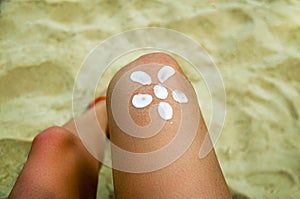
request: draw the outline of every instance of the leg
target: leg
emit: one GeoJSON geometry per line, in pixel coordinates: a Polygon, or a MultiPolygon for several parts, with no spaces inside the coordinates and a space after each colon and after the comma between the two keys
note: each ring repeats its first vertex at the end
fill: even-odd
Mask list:
{"type": "MultiPolygon", "coordinates": [[[[40,198],[95,198],[96,196],[98,178],[98,174],[101,164],[95,159],[90,154],[83,145],[78,137],[76,131],[73,120],[72,120],[64,126],[66,127],[52,127],[42,132],[34,139],[28,159],[24,166],[10,195],[9,198],[33,198],[31,199],[40,198]]],[[[105,121],[107,121],[106,114],[106,104],[102,102],[96,105],[96,108],[101,126],[106,129],[105,121]]],[[[91,109],[82,115],[85,118],[89,118],[91,113],[91,109]]]]}
{"type": "MultiPolygon", "coordinates": [[[[113,173],[116,198],[223,198],[231,198],[214,151],[213,150],[203,159],[198,158],[199,149],[207,131],[202,117],[200,112],[200,124],[196,136],[188,150],[177,160],[170,165],[160,170],[147,173],[131,173],[114,170],[113,173]]],[[[112,94],[117,82],[125,72],[134,68],[142,64],[153,63],[158,63],[171,66],[178,72],[182,73],[182,71],[174,59],[168,55],[161,53],[154,53],[143,56],[121,69],[112,80],[108,90],[107,96],[108,112],[110,131],[110,137],[112,142],[124,149],[132,152],[141,153],[147,152],[159,149],[171,141],[176,131],[179,112],[180,110],[176,108],[176,104],[170,100],[166,99],[172,106],[174,111],[174,117],[171,121],[175,124],[165,126],[158,135],[148,138],[143,139],[133,137],[123,132],[116,124],[115,120],[112,115],[111,104],[111,100],[112,94]]],[[[143,125],[147,117],[141,110],[133,107],[131,103],[129,105],[121,101],[118,103],[124,103],[123,106],[129,106],[130,113],[135,122],[143,125]]],[[[141,91],[151,93],[153,89],[152,85],[144,87],[141,91]]],[[[183,90],[182,86],[178,82],[177,88],[183,90]]],[[[113,161],[114,164],[114,151],[112,151],[113,161]]],[[[129,79],[128,84],[132,84],[129,79]]],[[[189,133],[187,128],[185,133],[189,133]]]]}

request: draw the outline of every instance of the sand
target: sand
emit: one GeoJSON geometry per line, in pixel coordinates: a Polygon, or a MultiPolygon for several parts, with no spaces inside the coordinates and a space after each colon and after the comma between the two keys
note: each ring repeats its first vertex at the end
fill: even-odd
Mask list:
{"type": "MultiPolygon", "coordinates": [[[[233,0],[223,1],[187,1],[183,3],[171,0],[163,1],[93,1],[85,2],[76,0],[10,1],[0,1],[0,198],[6,198],[25,160],[33,137],[42,130],[53,125],[63,125],[72,115],[71,105],[73,84],[78,70],[85,57],[95,46],[108,37],[126,30],[143,27],[165,27],[185,33],[200,43],[214,59],[224,79],[227,97],[227,115],[224,129],[216,147],[217,153],[226,179],[235,198],[300,198],[300,124],[299,120],[300,104],[300,2],[295,0],[275,1],[237,1],[233,0]]],[[[113,189],[110,169],[106,168],[101,172],[98,198],[113,198],[113,189]]],[[[185,70],[200,94],[204,84],[187,68],[185,70]]],[[[209,109],[205,106],[209,101],[205,94],[200,99],[205,118],[209,118],[209,109]]]]}

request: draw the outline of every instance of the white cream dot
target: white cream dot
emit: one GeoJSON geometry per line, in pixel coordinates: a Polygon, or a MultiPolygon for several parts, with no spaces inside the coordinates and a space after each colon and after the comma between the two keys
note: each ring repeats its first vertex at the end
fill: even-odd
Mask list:
{"type": "Polygon", "coordinates": [[[166,99],[168,95],[168,92],[166,88],[161,85],[155,85],[153,89],[154,91],[155,96],[160,99],[166,99]]]}
{"type": "Polygon", "coordinates": [[[130,76],[130,79],[135,82],[139,83],[143,85],[150,85],[152,82],[151,78],[146,72],[140,71],[134,71],[136,72],[132,72],[130,76]]]}
{"type": "Polygon", "coordinates": [[[157,75],[158,80],[162,83],[163,83],[169,78],[173,75],[175,74],[175,70],[170,66],[166,66],[162,67],[159,71],[157,75]]]}
{"type": "Polygon", "coordinates": [[[152,101],[152,96],[148,94],[137,94],[133,96],[132,101],[132,105],[137,108],[143,108],[149,105],[152,101]]]}
{"type": "Polygon", "coordinates": [[[188,99],[185,94],[181,91],[177,90],[173,90],[172,93],[173,99],[178,102],[181,103],[187,103],[188,101],[188,99]]]}
{"type": "Polygon", "coordinates": [[[165,120],[168,120],[172,119],[173,115],[173,110],[170,104],[169,104],[165,102],[160,102],[158,106],[158,112],[161,118],[165,120]]]}

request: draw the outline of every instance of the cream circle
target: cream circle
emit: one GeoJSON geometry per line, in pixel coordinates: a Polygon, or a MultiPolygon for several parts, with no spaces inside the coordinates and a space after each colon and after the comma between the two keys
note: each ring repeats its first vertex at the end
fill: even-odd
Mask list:
{"type": "MultiPolygon", "coordinates": [[[[182,33],[172,30],[152,27],[130,30],[122,33],[105,40],[91,52],[82,65],[80,70],[77,75],[73,91],[73,116],[76,118],[86,108],[86,104],[93,100],[98,80],[110,66],[113,59],[117,58],[126,53],[150,47],[158,51],[164,51],[171,52],[185,58],[194,65],[198,75],[201,75],[206,83],[212,98],[212,115],[205,138],[200,148],[199,157],[204,158],[212,150],[218,139],[224,126],[226,106],[224,82],[220,73],[212,59],[200,45],[182,33]],[[139,37],[144,42],[140,42],[139,37]],[[132,38],[138,38],[133,41],[132,38]]],[[[182,105],[182,118],[189,118],[188,120],[184,119],[178,132],[173,141],[161,149],[151,153],[134,153],[124,150],[113,143],[104,136],[105,134],[99,133],[109,144],[118,160],[112,166],[111,159],[103,159],[96,147],[90,143],[90,137],[86,133],[86,125],[82,125],[76,121],[76,126],[79,136],[87,150],[99,161],[108,166],[120,171],[136,173],[142,173],[154,171],[161,169],[169,165],[180,157],[188,148],[191,144],[199,125],[199,111],[190,105],[198,103],[197,98],[184,89],[184,91],[190,103],[182,105]],[[188,135],[183,132],[183,126],[188,126],[193,129],[188,135]],[[196,114],[191,118],[191,113],[196,114]],[[143,163],[141,165],[137,164],[139,162],[143,163]],[[132,167],[130,163],[134,163],[132,167]]],[[[115,89],[112,96],[112,104],[113,116],[120,128],[132,136],[141,137],[140,131],[145,131],[145,127],[133,126],[126,125],[130,122],[134,123],[130,117],[117,117],[118,113],[121,109],[128,111],[128,106],[123,107],[119,104],[120,99],[126,98],[127,102],[131,103],[130,97],[125,93],[115,89]],[[126,121],[125,126],[118,122],[122,122],[126,121]]],[[[164,121],[160,119],[157,109],[150,109],[153,117],[157,114],[158,120],[153,120],[149,128],[153,132],[158,132],[164,121]]],[[[188,86],[188,82],[184,77],[179,79],[181,83],[188,86]]],[[[174,89],[171,84],[172,80],[165,82],[167,88],[174,89]]],[[[161,83],[156,77],[151,82],[157,84],[161,83]]],[[[138,89],[138,84],[134,83],[133,88],[138,89]]],[[[149,136],[147,131],[147,135],[142,134],[144,139],[149,136]]],[[[128,82],[131,73],[126,76],[128,82]]],[[[97,120],[95,120],[94,124],[99,126],[97,120]]]]}
{"type": "Polygon", "coordinates": [[[132,101],[132,105],[136,108],[143,108],[149,105],[152,101],[152,96],[148,94],[136,94],[135,96],[134,94],[132,101]]]}
{"type": "Polygon", "coordinates": [[[173,110],[170,104],[166,102],[160,102],[158,106],[158,112],[161,118],[165,120],[168,120],[172,119],[173,115],[173,110]]]}
{"type": "Polygon", "coordinates": [[[173,99],[178,102],[181,103],[186,103],[188,102],[188,98],[186,96],[182,91],[178,90],[173,90],[172,93],[173,99]]]}
{"type": "Polygon", "coordinates": [[[143,85],[150,85],[152,82],[151,78],[146,72],[140,71],[135,71],[131,73],[130,78],[133,81],[139,83],[143,85]]]}
{"type": "Polygon", "coordinates": [[[168,96],[168,92],[167,90],[164,86],[160,85],[155,85],[153,88],[155,96],[160,99],[166,99],[168,96]]]}

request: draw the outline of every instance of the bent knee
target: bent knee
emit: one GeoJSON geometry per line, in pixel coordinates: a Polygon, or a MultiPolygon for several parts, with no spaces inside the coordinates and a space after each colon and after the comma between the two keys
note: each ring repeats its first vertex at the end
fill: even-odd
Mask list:
{"type": "Polygon", "coordinates": [[[152,53],[143,55],[141,56],[137,59],[130,63],[126,66],[124,67],[132,67],[144,64],[150,63],[154,63],[168,65],[172,66],[173,68],[181,73],[182,73],[182,69],[181,68],[175,59],[170,55],[166,53],[160,52],[155,52],[157,53],[152,53]]]}
{"type": "Polygon", "coordinates": [[[144,55],[124,67],[115,75],[110,83],[107,94],[108,116],[109,116],[110,132],[112,140],[117,142],[122,147],[135,152],[146,152],[155,150],[170,142],[180,127],[182,114],[181,106],[186,106],[188,110],[199,109],[196,99],[196,95],[192,86],[185,76],[182,76],[182,70],[173,57],[164,53],[152,53],[144,55]],[[136,71],[141,71],[147,74],[147,78],[141,77],[142,81],[135,81],[130,76],[136,71]],[[159,74],[162,68],[167,66],[173,68],[171,74],[161,74],[162,80],[158,78],[159,74]],[[173,90],[180,94],[183,99],[174,98],[173,90]],[[134,103],[133,97],[145,95],[134,103]],[[160,90],[156,93],[155,89],[159,85],[160,90]],[[142,134],[146,139],[139,139],[142,134]],[[147,83],[143,84],[144,79],[147,83]],[[145,130],[147,126],[148,131],[145,130]],[[126,118],[132,118],[127,120],[126,118]]]}
{"type": "Polygon", "coordinates": [[[138,66],[152,63],[165,65],[170,66],[180,73],[184,75],[185,76],[181,68],[177,62],[171,55],[161,52],[155,52],[157,53],[152,53],[143,55],[138,58],[130,63],[126,65],[117,72],[112,79],[110,83],[107,91],[107,95],[108,99],[107,102],[109,102],[110,96],[112,92],[113,88],[115,84],[123,75],[123,74],[132,69],[138,66]]]}
{"type": "Polygon", "coordinates": [[[72,147],[72,146],[76,145],[77,141],[78,138],[73,134],[64,128],[62,127],[54,126],[45,130],[39,134],[35,137],[32,143],[32,149],[39,148],[41,148],[45,150],[49,149],[52,150],[61,150],[72,147]]]}
{"type": "Polygon", "coordinates": [[[155,52],[157,53],[152,53],[143,55],[134,61],[135,62],[140,62],[149,63],[154,62],[163,64],[178,65],[175,59],[170,55],[166,53],[160,52],[155,52]]]}

